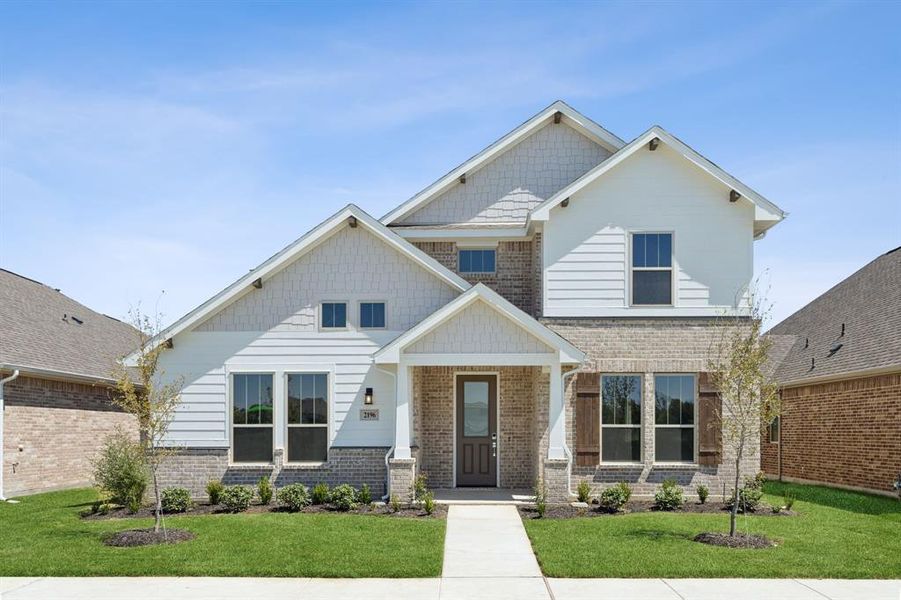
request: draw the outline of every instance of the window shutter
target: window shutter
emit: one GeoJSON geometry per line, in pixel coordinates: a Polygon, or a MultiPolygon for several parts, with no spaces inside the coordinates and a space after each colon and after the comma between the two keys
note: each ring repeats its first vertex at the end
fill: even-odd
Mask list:
{"type": "Polygon", "coordinates": [[[721,407],[721,397],[717,390],[712,383],[712,379],[709,373],[703,371],[699,375],[698,406],[699,464],[706,466],[715,466],[721,464],[722,452],[722,427],[720,415],[721,407]]]}
{"type": "Polygon", "coordinates": [[[575,461],[577,466],[597,466],[600,461],[600,433],[599,429],[600,417],[600,373],[576,373],[575,389],[576,393],[575,438],[576,436],[575,461]]]}

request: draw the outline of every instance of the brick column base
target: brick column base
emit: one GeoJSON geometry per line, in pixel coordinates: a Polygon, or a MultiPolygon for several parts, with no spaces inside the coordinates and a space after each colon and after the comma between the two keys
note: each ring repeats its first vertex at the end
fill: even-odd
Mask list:
{"type": "Polygon", "coordinates": [[[546,459],[544,462],[544,479],[543,483],[545,487],[547,495],[547,501],[550,503],[562,503],[570,501],[569,486],[568,460],[562,459],[546,459]]]}
{"type": "Polygon", "coordinates": [[[395,498],[400,502],[412,502],[413,496],[413,486],[415,475],[415,467],[416,461],[414,458],[404,459],[393,458],[389,460],[389,496],[395,498]]]}

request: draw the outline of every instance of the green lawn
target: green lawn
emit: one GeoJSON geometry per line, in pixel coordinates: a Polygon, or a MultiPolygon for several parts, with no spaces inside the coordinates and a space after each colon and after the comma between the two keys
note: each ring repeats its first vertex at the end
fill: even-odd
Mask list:
{"type": "Polygon", "coordinates": [[[18,504],[0,503],[0,576],[162,575],[352,577],[436,577],[441,573],[445,521],[437,519],[412,519],[359,515],[274,513],[167,517],[167,526],[193,530],[198,538],[181,544],[138,548],[116,548],[104,546],[100,540],[102,533],[152,525],[152,521],[135,519],[88,521],[80,519],[78,513],[97,497],[93,490],[76,490],[23,497],[18,504]]]}
{"type": "Polygon", "coordinates": [[[738,516],[741,531],[765,535],[780,542],[778,547],[762,550],[732,549],[708,546],[691,541],[701,531],[728,531],[728,515],[644,513],[606,517],[559,520],[525,520],[526,529],[545,575],[556,577],[761,577],[901,578],[901,504],[898,500],[820,487],[773,483],[766,484],[764,501],[776,503],[787,490],[798,498],[793,509],[801,514],[796,517],[738,516]]]}

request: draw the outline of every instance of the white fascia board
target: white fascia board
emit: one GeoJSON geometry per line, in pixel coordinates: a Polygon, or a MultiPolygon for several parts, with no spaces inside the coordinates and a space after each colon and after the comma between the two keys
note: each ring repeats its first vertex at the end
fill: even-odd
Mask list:
{"type": "Polygon", "coordinates": [[[402,350],[442,324],[476,301],[483,301],[507,318],[550,347],[555,349],[562,364],[581,364],[585,358],[585,353],[576,348],[560,336],[546,327],[483,284],[479,283],[388,344],[373,355],[373,361],[377,364],[399,362],[402,350]]]}
{"type": "Polygon", "coordinates": [[[473,173],[548,123],[558,111],[564,116],[562,122],[614,153],[624,146],[625,142],[590,119],[563,102],[558,100],[447,174],[383,217],[380,222],[387,225],[403,218],[427,203],[453,185],[458,184],[461,175],[473,173]]]}
{"type": "Polygon", "coordinates": [[[739,192],[743,198],[755,204],[755,221],[771,221],[774,225],[785,217],[784,211],[749,187],[733,177],[659,126],[655,125],[574,182],[560,190],[547,200],[536,207],[530,212],[529,221],[547,221],[550,217],[550,211],[566,199],[580,191],[615,167],[637,151],[643,149],[652,139],[657,138],[726,186],[739,192]]]}
{"type": "Polygon", "coordinates": [[[457,354],[405,354],[403,363],[408,366],[550,366],[556,364],[560,359],[559,353],[532,353],[510,354],[474,354],[461,353],[457,354]]]}
{"type": "MultiPolygon", "coordinates": [[[[161,332],[150,341],[151,348],[174,337],[204,320],[233,301],[250,292],[255,279],[266,280],[303,254],[313,249],[348,224],[350,217],[356,218],[358,226],[364,227],[390,246],[406,255],[453,288],[461,292],[471,287],[469,283],[399,236],[355,205],[349,204],[300,238],[239,279],[161,332]]],[[[129,366],[136,358],[137,354],[133,353],[124,358],[124,363],[129,366]]]]}
{"type": "Polygon", "coordinates": [[[517,227],[493,228],[489,229],[481,228],[461,228],[457,229],[427,228],[415,228],[407,229],[400,227],[393,227],[390,229],[406,240],[426,241],[454,241],[464,239],[488,239],[496,241],[517,240],[527,239],[530,235],[529,229],[523,226],[517,227]]]}

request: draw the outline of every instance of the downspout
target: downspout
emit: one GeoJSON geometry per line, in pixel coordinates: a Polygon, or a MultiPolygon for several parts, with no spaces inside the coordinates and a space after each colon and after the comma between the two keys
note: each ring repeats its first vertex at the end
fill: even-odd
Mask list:
{"type": "MultiPolygon", "coordinates": [[[[568,484],[568,493],[570,497],[574,495],[572,488],[572,476],[573,456],[566,440],[566,436],[564,436],[563,448],[568,460],[568,472],[567,476],[568,484]]],[[[561,379],[562,390],[561,393],[565,401],[565,394],[567,379],[568,378],[582,371],[584,367],[584,362],[577,367],[577,368],[562,374],[561,379]]],[[[565,404],[564,406],[564,419],[565,417],[565,404]]]]}
{"type": "MultiPolygon", "coordinates": [[[[389,460],[394,450],[395,446],[392,444],[389,449],[384,458],[384,461],[386,469],[386,485],[385,483],[386,494],[381,497],[382,501],[387,501],[390,497],[390,481],[389,460]]],[[[393,373],[378,366],[374,366],[377,370],[390,376],[394,383],[394,396],[396,401],[397,390],[396,373],[393,373]]]]}
{"type": "Polygon", "coordinates": [[[4,494],[3,476],[4,454],[3,450],[4,446],[4,415],[5,409],[3,388],[4,390],[4,384],[15,380],[19,375],[19,370],[15,369],[9,377],[0,379],[0,501],[15,503],[18,501],[12,500],[7,500],[4,494]]]}

